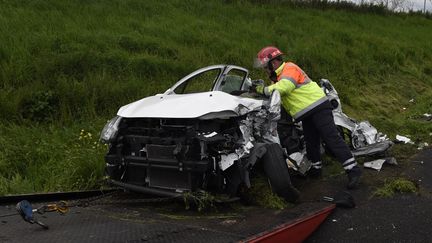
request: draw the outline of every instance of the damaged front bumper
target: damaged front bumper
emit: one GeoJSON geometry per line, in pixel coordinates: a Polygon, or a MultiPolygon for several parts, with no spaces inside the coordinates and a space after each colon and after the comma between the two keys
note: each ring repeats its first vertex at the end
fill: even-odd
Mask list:
{"type": "MultiPolygon", "coordinates": [[[[130,190],[144,192],[164,196],[174,196],[181,193],[203,189],[221,192],[234,196],[240,184],[244,184],[250,186],[249,171],[260,158],[263,145],[268,144],[279,144],[279,138],[276,130],[280,112],[280,95],[275,91],[270,100],[263,102],[264,106],[255,108],[242,116],[217,118],[217,114],[212,114],[213,119],[145,118],[121,118],[117,117],[107,124],[108,128],[102,134],[106,137],[104,141],[111,141],[109,152],[105,157],[106,163],[106,173],[110,178],[113,184],[130,190]],[[115,138],[111,138],[112,134],[116,134],[115,138]]],[[[221,112],[221,117],[226,113],[221,112]]]]}

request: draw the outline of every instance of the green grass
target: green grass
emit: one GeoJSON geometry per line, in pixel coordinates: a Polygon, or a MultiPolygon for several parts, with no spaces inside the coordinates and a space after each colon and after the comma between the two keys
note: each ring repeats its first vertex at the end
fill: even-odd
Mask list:
{"type": "Polygon", "coordinates": [[[375,191],[372,196],[383,197],[391,197],[395,195],[395,193],[414,193],[418,191],[418,189],[414,183],[413,182],[403,178],[395,178],[397,179],[388,180],[385,182],[383,186],[375,190],[375,191]]]}
{"type": "Polygon", "coordinates": [[[0,127],[0,166],[0,194],[7,194],[71,190],[79,190],[95,188],[100,186],[103,173],[104,164],[102,159],[106,151],[106,147],[98,142],[96,137],[100,126],[88,127],[79,126],[78,124],[71,127],[60,127],[44,125],[30,126],[18,126],[14,124],[10,124],[2,123],[0,127]]]}
{"type": "Polygon", "coordinates": [[[253,58],[261,47],[271,44],[276,45],[286,52],[288,59],[298,63],[314,80],[329,78],[340,94],[345,113],[359,120],[368,120],[381,131],[393,138],[396,134],[411,135],[414,140],[432,143],[432,123],[415,119],[423,113],[431,113],[432,101],[432,20],[421,15],[389,14],[376,9],[327,8],[315,3],[315,9],[304,4],[281,1],[266,1],[170,0],[162,2],[134,0],[93,1],[71,0],[0,0],[0,143],[0,194],[20,192],[75,189],[94,187],[96,178],[101,178],[103,163],[103,151],[69,146],[82,127],[96,135],[106,120],[112,117],[120,106],[140,98],[164,91],[181,77],[200,67],[221,63],[240,65],[250,69],[252,78],[265,78],[263,72],[252,69],[253,58]]]}
{"type": "Polygon", "coordinates": [[[251,204],[267,208],[274,209],[283,209],[294,205],[287,202],[282,198],[275,194],[272,190],[267,178],[261,174],[257,174],[252,178],[251,187],[249,188],[241,188],[242,199],[251,204]]]}

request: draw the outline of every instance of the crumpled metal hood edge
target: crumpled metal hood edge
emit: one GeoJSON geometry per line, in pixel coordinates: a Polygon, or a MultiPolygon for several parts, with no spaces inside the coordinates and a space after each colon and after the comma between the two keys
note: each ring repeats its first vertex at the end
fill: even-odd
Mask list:
{"type": "Polygon", "coordinates": [[[262,107],[264,101],[254,99],[235,96],[219,91],[208,92],[180,95],[176,94],[164,95],[160,94],[148,97],[124,106],[119,109],[117,115],[128,118],[197,118],[202,119],[225,118],[243,115],[262,107]]]}

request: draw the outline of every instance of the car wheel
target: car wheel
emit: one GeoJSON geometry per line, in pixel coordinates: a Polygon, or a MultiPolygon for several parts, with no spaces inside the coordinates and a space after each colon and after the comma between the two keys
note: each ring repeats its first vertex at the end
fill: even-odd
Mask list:
{"type": "Polygon", "coordinates": [[[298,190],[293,186],[291,182],[287,164],[285,160],[282,148],[277,144],[268,144],[267,147],[267,151],[264,155],[262,159],[263,167],[266,174],[270,182],[271,187],[274,192],[279,196],[283,198],[289,202],[294,202],[298,199],[300,194],[298,190]]]}

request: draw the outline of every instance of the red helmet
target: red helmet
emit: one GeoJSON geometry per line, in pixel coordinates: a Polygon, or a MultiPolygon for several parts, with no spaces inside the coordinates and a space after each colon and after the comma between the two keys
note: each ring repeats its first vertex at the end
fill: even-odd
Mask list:
{"type": "Polygon", "coordinates": [[[265,47],[258,52],[257,57],[254,64],[254,67],[262,68],[267,66],[269,62],[279,56],[283,55],[283,53],[277,48],[273,46],[269,46],[265,47]]]}

